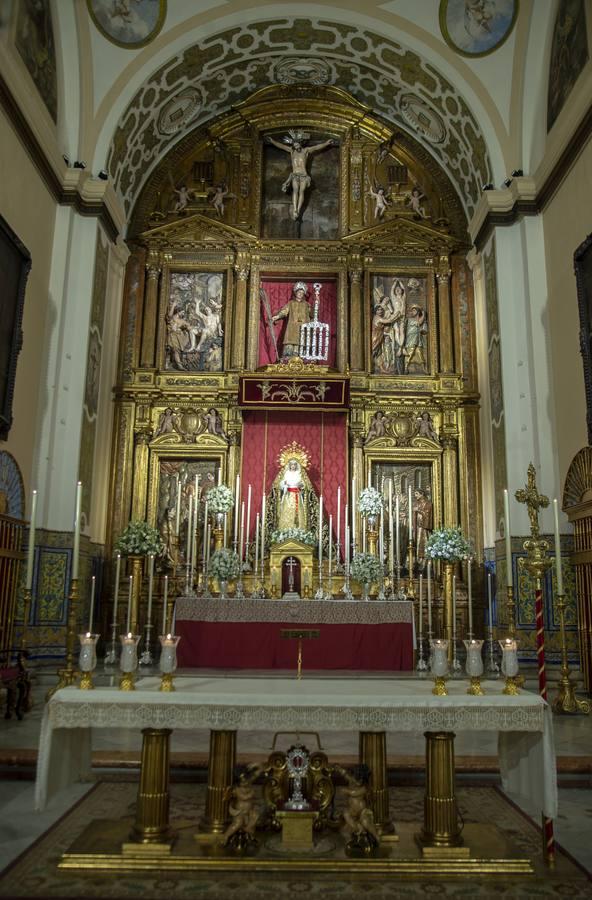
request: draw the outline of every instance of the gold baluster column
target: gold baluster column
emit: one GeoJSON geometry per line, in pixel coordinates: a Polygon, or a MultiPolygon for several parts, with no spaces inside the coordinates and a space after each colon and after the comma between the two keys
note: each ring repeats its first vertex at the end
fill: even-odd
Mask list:
{"type": "Polygon", "coordinates": [[[170,840],[169,819],[169,740],[172,729],[162,729],[146,728],[141,731],[143,736],[140,781],[138,790],[135,823],[130,837],[132,841],[145,844],[160,844],[170,840]]]}
{"type": "Polygon", "coordinates": [[[140,605],[142,589],[143,567],[143,563],[144,557],[135,555],[128,556],[129,564],[129,570],[128,574],[133,576],[131,605],[130,622],[130,628],[133,635],[139,634],[140,618],[140,605]]]}
{"type": "Polygon", "coordinates": [[[362,273],[361,260],[359,256],[351,257],[349,270],[350,290],[350,365],[351,371],[363,371],[365,367],[364,351],[365,335],[365,329],[362,294],[362,273]]]}
{"type": "Polygon", "coordinates": [[[463,841],[460,828],[455,790],[454,734],[450,732],[426,732],[426,783],[424,799],[424,819],[423,828],[417,839],[422,845],[432,847],[452,847],[462,845],[463,841]]]}
{"type": "Polygon", "coordinates": [[[224,832],[228,822],[228,803],[227,790],[232,784],[236,750],[236,731],[225,731],[211,730],[210,735],[210,743],[205,813],[200,825],[200,830],[208,833],[219,834],[224,832]]]}
{"type": "Polygon", "coordinates": [[[140,358],[140,366],[150,368],[155,366],[156,334],[159,281],[161,270],[161,260],[157,251],[150,251],[146,265],[146,276],[143,312],[141,353],[140,358]]]}
{"type": "Polygon", "coordinates": [[[447,527],[459,526],[458,499],[458,462],[457,458],[458,446],[457,436],[450,434],[442,434],[441,443],[443,448],[442,461],[442,471],[444,490],[443,524],[447,527]]]}
{"type": "Polygon", "coordinates": [[[145,520],[146,514],[147,491],[149,459],[149,443],[152,437],[151,429],[141,426],[136,428],[134,435],[134,464],[132,498],[132,510],[131,519],[136,520],[145,520]]]}
{"type": "Polygon", "coordinates": [[[381,834],[386,835],[393,834],[395,830],[389,811],[389,795],[386,762],[386,736],[384,732],[359,732],[359,761],[370,769],[370,779],[368,787],[368,792],[374,815],[374,821],[381,834]]]}
{"type": "Polygon", "coordinates": [[[438,294],[439,341],[440,371],[445,374],[454,373],[454,361],[453,330],[452,321],[450,285],[451,272],[448,257],[444,256],[440,258],[440,271],[436,274],[438,294]]]}
{"type": "Polygon", "coordinates": [[[241,370],[245,367],[245,335],[247,311],[247,285],[249,276],[250,266],[248,255],[240,252],[237,256],[234,268],[236,275],[232,338],[232,358],[231,363],[232,367],[241,370]]]}

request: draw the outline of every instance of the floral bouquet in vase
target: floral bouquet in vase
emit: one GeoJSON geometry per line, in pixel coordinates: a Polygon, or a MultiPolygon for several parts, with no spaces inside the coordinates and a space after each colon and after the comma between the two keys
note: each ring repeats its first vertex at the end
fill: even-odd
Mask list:
{"type": "Polygon", "coordinates": [[[115,545],[115,549],[119,551],[122,555],[133,556],[146,556],[152,554],[158,556],[165,552],[165,546],[157,529],[150,525],[144,521],[131,521],[123,531],[115,545]]]}
{"type": "Polygon", "coordinates": [[[444,527],[436,529],[429,537],[426,543],[426,556],[434,560],[438,559],[444,562],[459,562],[471,558],[474,552],[470,543],[463,535],[459,526],[453,527],[444,527]]]}
{"type": "Polygon", "coordinates": [[[237,578],[240,573],[240,562],[238,554],[234,551],[227,548],[222,548],[215,551],[209,560],[208,573],[219,580],[221,589],[221,597],[224,597],[228,581],[237,578]]]}
{"type": "Polygon", "coordinates": [[[308,545],[314,546],[316,543],[316,537],[311,531],[297,527],[280,530],[274,530],[271,535],[271,544],[280,544],[288,540],[295,540],[308,545]]]}
{"type": "Polygon", "coordinates": [[[364,588],[364,596],[367,597],[370,585],[374,582],[379,581],[382,575],[382,567],[379,560],[374,554],[368,553],[358,553],[353,558],[350,569],[350,573],[352,578],[360,583],[364,588]]]}
{"type": "Polygon", "coordinates": [[[380,514],[383,508],[383,498],[381,493],[374,487],[366,487],[360,492],[358,504],[358,509],[361,516],[370,519],[376,519],[380,514]]]}
{"type": "Polygon", "coordinates": [[[228,513],[234,507],[234,496],[232,490],[227,486],[221,484],[209,490],[206,496],[209,511],[215,515],[228,513]]]}

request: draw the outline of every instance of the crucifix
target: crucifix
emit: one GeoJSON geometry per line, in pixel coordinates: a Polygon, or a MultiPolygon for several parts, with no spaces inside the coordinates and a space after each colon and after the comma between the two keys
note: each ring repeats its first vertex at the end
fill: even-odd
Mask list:
{"type": "Polygon", "coordinates": [[[536,540],[540,535],[540,529],[538,519],[538,510],[549,506],[549,499],[546,495],[539,494],[536,485],[536,471],[532,461],[528,468],[528,476],[527,485],[522,489],[515,491],[515,497],[518,502],[526,504],[531,528],[531,535],[536,540]]]}
{"type": "Polygon", "coordinates": [[[292,557],[290,557],[285,561],[285,565],[289,568],[288,583],[289,591],[290,593],[294,591],[294,569],[297,564],[297,560],[292,557]]]}

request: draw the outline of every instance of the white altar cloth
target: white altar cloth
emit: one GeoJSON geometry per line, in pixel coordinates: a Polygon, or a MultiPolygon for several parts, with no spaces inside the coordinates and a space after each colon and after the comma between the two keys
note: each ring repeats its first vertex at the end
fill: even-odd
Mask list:
{"type": "Polygon", "coordinates": [[[557,812],[557,784],[551,710],[539,695],[523,691],[517,696],[502,695],[503,682],[484,682],[485,697],[467,696],[467,681],[448,682],[448,697],[433,696],[431,680],[303,678],[230,678],[192,676],[175,678],[176,692],[169,694],[160,693],[158,677],[139,680],[133,694],[111,687],[85,692],[73,687],[58,690],[45,707],[40,736],[35,801],[36,809],[43,809],[52,795],[74,781],[90,776],[92,728],[141,728],[288,731],[362,731],[366,732],[499,731],[498,750],[503,788],[538,805],[546,816],[554,818],[557,812]]]}

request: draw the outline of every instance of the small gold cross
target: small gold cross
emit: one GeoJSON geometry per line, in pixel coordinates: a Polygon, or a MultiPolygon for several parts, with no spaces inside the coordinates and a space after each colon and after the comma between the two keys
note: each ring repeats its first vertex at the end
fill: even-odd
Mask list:
{"type": "Polygon", "coordinates": [[[531,528],[531,533],[533,538],[538,538],[540,534],[538,518],[538,509],[549,507],[549,499],[546,495],[539,494],[536,485],[536,472],[532,461],[528,468],[528,480],[525,488],[515,491],[515,497],[518,502],[526,504],[531,528]]]}

